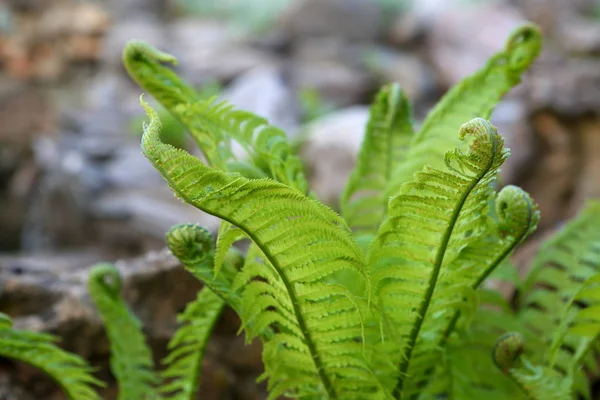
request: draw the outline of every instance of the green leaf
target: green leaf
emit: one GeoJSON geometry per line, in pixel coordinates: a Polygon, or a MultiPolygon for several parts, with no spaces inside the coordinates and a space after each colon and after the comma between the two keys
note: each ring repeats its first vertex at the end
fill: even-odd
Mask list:
{"type": "Polygon", "coordinates": [[[49,334],[18,330],[12,328],[12,321],[6,314],[0,313],[0,356],[15,359],[31,365],[41,370],[50,376],[62,389],[70,400],[100,400],[100,397],[94,389],[94,386],[103,386],[102,382],[95,378],[92,374],[93,370],[84,359],[74,354],[65,351],[55,345],[57,338],[49,334]]]}
{"type": "Polygon", "coordinates": [[[399,164],[404,161],[409,142],[413,133],[411,106],[403,90],[396,84],[391,84],[381,89],[370,109],[370,116],[357,162],[351,174],[341,198],[341,207],[343,216],[355,234],[375,234],[379,225],[383,220],[387,210],[388,197],[386,192],[392,173],[399,164]]]}
{"type": "Polygon", "coordinates": [[[177,60],[171,55],[164,53],[141,41],[133,40],[127,44],[123,54],[124,63],[131,77],[154,97],[180,121],[189,130],[211,166],[224,171],[237,172],[251,179],[267,176],[296,188],[303,192],[307,192],[308,184],[304,176],[303,165],[288,143],[285,133],[280,129],[268,124],[266,120],[246,111],[236,110],[226,102],[202,101],[191,87],[185,83],[170,69],[160,64],[164,62],[176,64],[177,60]],[[239,143],[249,156],[250,160],[241,160],[232,153],[232,141],[239,143]]]}
{"type": "Polygon", "coordinates": [[[213,328],[224,306],[224,301],[209,288],[205,287],[199,293],[196,299],[188,304],[184,312],[178,316],[179,322],[183,324],[168,343],[169,354],[162,362],[168,367],[161,373],[161,377],[166,381],[160,388],[161,393],[168,398],[174,400],[194,400],[198,390],[200,373],[205,350],[213,328]]]}
{"type": "Polygon", "coordinates": [[[357,279],[366,280],[366,273],[360,251],[342,219],[327,207],[307,197],[297,190],[270,179],[251,180],[211,168],[193,156],[159,141],[160,123],[155,112],[144,103],[150,121],[145,130],[142,141],[143,153],[153,164],[181,199],[238,227],[255,243],[255,250],[247,255],[244,267],[236,276],[233,289],[242,289],[241,318],[250,336],[259,334],[269,327],[274,334],[269,339],[263,336],[264,346],[265,377],[269,378],[270,399],[284,394],[288,396],[316,396],[347,399],[362,398],[369,393],[376,394],[382,391],[364,356],[362,312],[367,301],[352,294],[347,288],[335,283],[336,272],[353,271],[357,279]]]}
{"type": "Polygon", "coordinates": [[[110,367],[119,384],[119,393],[118,398],[123,400],[136,399],[150,400],[159,399],[157,390],[158,378],[154,370],[151,351],[146,344],[139,320],[131,313],[126,304],[120,296],[121,284],[121,278],[116,268],[109,264],[99,264],[91,270],[88,282],[88,287],[90,295],[104,322],[111,349],[110,367]]]}
{"type": "Polygon", "coordinates": [[[460,254],[461,250],[486,231],[485,209],[493,193],[491,185],[507,155],[502,138],[488,121],[475,119],[461,127],[459,134],[462,139],[470,139],[470,151],[466,154],[458,150],[447,153],[445,171],[427,167],[415,175],[415,179],[403,185],[398,195],[391,199],[389,205],[389,215],[382,225],[369,251],[368,264],[372,272],[373,289],[385,318],[391,323],[395,338],[401,342],[401,349],[397,359],[400,365],[400,372],[395,394],[408,396],[418,390],[417,384],[434,359],[430,358],[431,352],[414,350],[436,347],[454,313],[454,309],[463,307],[463,299],[470,296],[473,291],[469,285],[455,285],[457,277],[449,267],[460,254]],[[413,355],[423,354],[427,359],[417,359],[413,368],[423,372],[416,374],[410,368],[413,355]]]}
{"type": "Polygon", "coordinates": [[[515,30],[508,39],[504,49],[492,56],[485,66],[453,87],[442,99],[429,114],[413,139],[405,162],[399,165],[393,175],[393,179],[388,188],[388,194],[393,195],[403,183],[411,179],[414,173],[422,169],[425,164],[436,168],[442,168],[445,152],[458,148],[466,148],[456,138],[455,133],[464,122],[476,117],[489,119],[494,108],[500,99],[514,86],[520,82],[521,76],[529,67],[539,53],[541,46],[541,33],[535,25],[527,24],[515,30]]]}

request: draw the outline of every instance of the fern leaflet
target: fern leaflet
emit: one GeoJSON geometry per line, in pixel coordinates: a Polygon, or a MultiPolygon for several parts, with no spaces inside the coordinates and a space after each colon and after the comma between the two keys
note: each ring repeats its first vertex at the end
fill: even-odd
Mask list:
{"type": "Polygon", "coordinates": [[[362,257],[343,220],[325,206],[305,196],[295,189],[269,179],[249,180],[236,174],[229,174],[209,167],[193,156],[160,142],[159,135],[160,123],[155,112],[144,103],[150,122],[145,128],[142,143],[143,152],[159,171],[177,195],[189,203],[238,227],[256,244],[256,252],[248,255],[243,270],[235,276],[237,282],[245,278],[244,284],[233,286],[243,289],[242,319],[246,327],[254,327],[250,334],[257,335],[267,327],[272,327],[273,336],[265,341],[264,359],[266,371],[264,376],[269,378],[270,399],[281,395],[352,399],[364,397],[367,393],[378,393],[382,390],[363,356],[361,306],[365,301],[355,296],[344,287],[333,283],[338,271],[354,271],[357,279],[366,279],[362,257]]]}
{"type": "Polygon", "coordinates": [[[120,296],[121,284],[121,278],[116,268],[109,264],[99,264],[91,270],[88,282],[88,287],[91,297],[105,324],[111,348],[110,368],[119,384],[119,399],[126,400],[134,399],[147,400],[159,399],[157,388],[158,378],[153,369],[153,362],[151,352],[145,342],[145,338],[141,330],[140,322],[129,310],[127,306],[120,296]]]}
{"type": "Polygon", "coordinates": [[[386,213],[388,198],[385,193],[393,171],[402,162],[413,132],[412,121],[412,110],[409,102],[403,90],[396,84],[391,84],[381,89],[370,109],[370,115],[357,163],[351,174],[341,198],[342,215],[352,229],[355,234],[375,234],[386,213]]]}
{"type": "Polygon", "coordinates": [[[476,117],[489,119],[494,108],[503,95],[520,82],[520,78],[537,56],[541,47],[541,35],[538,28],[529,24],[520,27],[513,32],[506,43],[504,50],[492,56],[484,67],[465,79],[449,91],[428,115],[418,132],[414,136],[405,162],[399,165],[393,175],[393,179],[388,188],[388,195],[394,195],[403,183],[411,179],[413,174],[418,171],[426,164],[441,169],[445,152],[455,148],[464,149],[464,145],[457,141],[454,134],[464,122],[476,117]]]}
{"type": "Polygon", "coordinates": [[[100,400],[100,397],[94,389],[93,386],[102,386],[101,382],[92,375],[93,371],[85,360],[78,356],[65,351],[55,345],[57,338],[52,335],[42,333],[18,330],[12,328],[12,321],[6,314],[0,313],[0,356],[19,360],[38,368],[50,376],[62,389],[70,400],[100,400]]]}
{"type": "Polygon", "coordinates": [[[175,400],[194,400],[198,387],[198,383],[205,349],[211,332],[224,306],[224,301],[206,286],[199,293],[195,301],[189,303],[185,310],[178,318],[184,325],[179,328],[168,344],[169,353],[162,363],[167,365],[167,369],[161,373],[162,378],[169,381],[161,386],[160,391],[167,398],[175,400]]]}

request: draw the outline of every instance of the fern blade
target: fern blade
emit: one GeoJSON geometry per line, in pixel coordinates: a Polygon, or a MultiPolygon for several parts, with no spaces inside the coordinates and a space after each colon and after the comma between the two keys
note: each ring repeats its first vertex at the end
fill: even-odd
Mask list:
{"type": "Polygon", "coordinates": [[[334,314],[322,317],[322,321],[328,328],[314,322],[308,313],[321,302],[334,306],[349,301],[366,308],[366,302],[356,297],[342,286],[333,284],[340,270],[355,274],[356,279],[366,280],[361,252],[351,237],[344,221],[334,212],[295,189],[269,179],[249,180],[240,176],[212,169],[190,155],[159,141],[159,123],[155,111],[145,106],[151,122],[146,128],[142,141],[143,152],[159,171],[175,193],[187,202],[238,227],[253,241],[241,272],[237,276],[233,288],[243,289],[240,313],[250,336],[260,335],[264,342],[264,359],[270,387],[275,391],[287,383],[290,372],[310,383],[302,387],[287,388],[285,393],[302,396],[308,393],[320,393],[327,398],[357,398],[357,386],[361,387],[363,393],[378,393],[381,389],[375,377],[361,372],[370,370],[361,349],[353,344],[362,341],[359,312],[356,308],[342,307],[334,314]],[[307,275],[298,274],[307,267],[314,268],[331,286],[317,302],[306,299],[298,291],[300,286],[311,282],[307,275]],[[303,349],[296,349],[273,345],[273,338],[280,332],[296,336],[303,349]],[[328,330],[334,327],[357,328],[351,338],[338,341],[327,337],[328,330]],[[337,369],[343,367],[355,372],[342,374],[337,369]],[[260,285],[263,280],[268,281],[270,290],[260,285]],[[271,329],[271,335],[261,335],[265,328],[271,329]],[[335,288],[343,290],[344,294],[339,294],[335,288]]]}
{"type": "Polygon", "coordinates": [[[109,264],[99,264],[92,269],[88,281],[88,287],[90,295],[104,322],[109,340],[111,349],[110,367],[119,384],[119,393],[118,398],[123,400],[134,399],[154,400],[160,398],[156,386],[159,381],[154,369],[151,351],[146,344],[139,320],[131,313],[119,294],[121,287],[121,278],[116,268],[109,264]]]}
{"type": "Polygon", "coordinates": [[[0,356],[19,360],[38,368],[50,376],[71,400],[100,400],[100,397],[93,387],[103,386],[103,383],[92,375],[93,370],[84,359],[74,354],[69,353],[54,345],[57,339],[52,335],[41,333],[12,329],[12,320],[6,315],[0,312],[0,356]]]}

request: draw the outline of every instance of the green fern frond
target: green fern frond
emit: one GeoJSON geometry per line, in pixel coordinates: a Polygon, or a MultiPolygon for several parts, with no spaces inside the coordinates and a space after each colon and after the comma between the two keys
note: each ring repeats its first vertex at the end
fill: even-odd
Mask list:
{"type": "Polygon", "coordinates": [[[355,234],[375,234],[379,225],[383,221],[387,208],[388,198],[385,193],[393,171],[404,159],[413,132],[412,109],[404,91],[395,83],[382,88],[377,95],[370,109],[370,115],[365,134],[357,162],[350,176],[345,189],[341,197],[341,208],[343,216],[355,234]]]}
{"type": "Polygon", "coordinates": [[[142,150],[180,198],[191,204],[236,226],[247,234],[256,246],[257,252],[248,255],[243,270],[235,276],[238,283],[244,278],[245,284],[234,286],[243,289],[242,320],[246,327],[252,327],[255,334],[264,330],[260,327],[272,327],[273,337],[266,339],[264,352],[265,376],[269,378],[270,399],[282,395],[297,397],[354,399],[378,394],[381,390],[363,355],[361,310],[366,301],[353,295],[343,286],[334,284],[336,274],[340,271],[354,271],[357,279],[366,280],[366,274],[360,252],[343,220],[328,208],[290,187],[269,179],[249,180],[243,177],[210,168],[194,157],[159,141],[160,123],[155,112],[143,103],[150,119],[142,139],[142,150]]]}
{"type": "Polygon", "coordinates": [[[489,119],[494,108],[503,95],[520,82],[520,78],[537,56],[541,47],[541,34],[536,26],[527,24],[513,31],[506,44],[504,50],[492,56],[485,66],[452,88],[428,115],[418,132],[414,136],[406,160],[396,170],[388,190],[389,195],[395,194],[401,185],[412,178],[413,174],[418,171],[426,164],[436,168],[441,168],[445,152],[458,148],[464,149],[464,145],[457,141],[454,134],[464,122],[476,117],[489,119]]]}
{"type": "MultiPolygon", "coordinates": [[[[464,307],[463,299],[472,296],[473,290],[467,285],[453,285],[457,279],[450,267],[461,251],[480,235],[486,233],[486,209],[493,192],[491,185],[496,178],[500,167],[507,157],[507,152],[503,147],[503,139],[489,122],[482,119],[475,119],[461,127],[459,135],[462,139],[470,138],[470,151],[466,154],[458,150],[446,153],[446,171],[425,167],[422,172],[417,173],[414,180],[403,185],[399,194],[390,200],[388,217],[381,227],[369,251],[368,264],[372,272],[373,290],[377,294],[384,316],[392,323],[394,335],[402,341],[402,350],[399,356],[400,374],[395,392],[406,396],[418,389],[416,385],[422,377],[412,373],[410,369],[413,353],[420,347],[435,347],[443,334],[445,326],[453,317],[452,309],[464,307]],[[422,328],[425,335],[420,335],[422,328]]],[[[424,366],[433,360],[417,360],[413,368],[428,370],[430,366],[424,366]]]]}
{"type": "MultiPolygon", "coordinates": [[[[463,249],[448,268],[456,272],[453,276],[455,285],[468,285],[474,290],[479,288],[482,283],[503,263],[516,247],[524,241],[536,228],[540,218],[540,214],[537,205],[526,192],[515,186],[510,185],[503,188],[494,200],[494,218],[490,218],[487,222],[489,226],[486,233],[480,235],[463,249]]],[[[456,311],[454,316],[445,331],[444,338],[448,337],[453,331],[460,317],[460,311],[456,311]]],[[[516,275],[516,270],[512,267],[512,272],[516,275]]]]}
{"type": "Polygon", "coordinates": [[[305,178],[302,162],[289,145],[285,134],[282,130],[268,124],[266,120],[251,113],[235,109],[226,102],[200,101],[194,90],[186,84],[170,69],[160,64],[162,62],[176,64],[176,58],[140,41],[134,40],[128,43],[123,54],[123,61],[131,77],[154,97],[179,120],[189,130],[211,166],[224,171],[239,173],[243,176],[253,179],[267,176],[306,193],[308,189],[308,184],[305,178]],[[238,142],[250,156],[250,161],[238,160],[232,152],[232,141],[238,142]]]}
{"type": "Polygon", "coordinates": [[[177,331],[168,344],[169,354],[162,362],[168,367],[160,375],[168,382],[161,386],[160,391],[167,398],[174,400],[194,400],[198,389],[200,372],[205,349],[214,326],[224,306],[224,301],[209,288],[205,287],[199,293],[195,301],[189,303],[184,312],[178,316],[179,322],[184,324],[177,331]]]}
{"type": "Polygon", "coordinates": [[[544,366],[535,365],[522,357],[525,350],[525,340],[522,334],[513,332],[509,332],[499,338],[493,350],[493,358],[498,368],[513,379],[526,395],[529,400],[565,400],[573,398],[571,387],[572,385],[570,377],[566,377],[562,376],[552,369],[544,366]]]}
{"type": "Polygon", "coordinates": [[[158,378],[154,370],[151,351],[146,344],[139,320],[131,313],[120,295],[121,285],[121,278],[116,268],[109,264],[99,264],[92,269],[88,281],[88,287],[90,295],[104,322],[111,348],[110,368],[119,384],[119,399],[126,400],[134,399],[151,400],[160,398],[157,391],[158,378]]]}
{"type": "Polygon", "coordinates": [[[528,330],[539,337],[544,345],[546,357],[542,360],[563,375],[573,374],[574,389],[580,394],[589,398],[589,382],[584,373],[575,362],[582,360],[588,375],[598,376],[599,372],[593,354],[588,354],[588,348],[594,344],[590,340],[563,329],[569,326],[570,319],[580,314],[584,316],[588,313],[587,309],[594,310],[598,302],[593,296],[585,301],[574,301],[585,286],[586,282],[600,272],[600,206],[600,202],[590,202],[577,218],[571,222],[542,246],[533,263],[533,267],[524,284],[520,305],[519,316],[528,330]],[[574,357],[578,354],[583,354],[582,358],[574,357]]]}
{"type": "Polygon", "coordinates": [[[160,63],[168,63],[177,65],[177,59],[173,56],[159,50],[141,40],[130,40],[123,51],[123,63],[130,76],[143,88],[147,91],[178,120],[188,129],[210,164],[224,166],[218,150],[219,144],[224,138],[216,136],[211,132],[207,132],[195,123],[195,116],[190,110],[191,106],[200,100],[195,90],[182,80],[169,68],[160,63]]]}
{"type": "Polygon", "coordinates": [[[51,377],[62,389],[70,400],[100,400],[100,397],[94,389],[93,386],[103,386],[102,382],[97,379],[92,375],[93,369],[88,365],[87,361],[76,355],[65,351],[55,345],[57,338],[49,334],[18,330],[12,328],[12,321],[6,314],[0,313],[0,356],[21,361],[40,369],[51,377]]]}

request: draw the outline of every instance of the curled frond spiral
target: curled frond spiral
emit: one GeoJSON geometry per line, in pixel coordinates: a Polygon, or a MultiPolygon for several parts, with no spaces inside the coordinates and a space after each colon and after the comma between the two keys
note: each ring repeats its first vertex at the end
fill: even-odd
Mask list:
{"type": "Polygon", "coordinates": [[[166,235],[166,241],[169,248],[173,255],[179,259],[182,263],[186,264],[190,262],[196,262],[211,258],[213,249],[213,238],[211,233],[207,230],[196,224],[180,224],[171,228],[166,235]]]}
{"type": "Polygon", "coordinates": [[[509,369],[515,366],[517,361],[524,352],[525,350],[525,339],[522,334],[515,332],[509,332],[498,338],[493,350],[493,361],[503,372],[508,373],[509,369]]]}
{"type": "Polygon", "coordinates": [[[525,191],[518,187],[512,185],[508,185],[501,190],[496,198],[495,205],[495,210],[498,217],[498,227],[502,236],[511,236],[519,239],[519,243],[534,230],[540,218],[540,214],[536,204],[525,191]]]}
{"type": "Polygon", "coordinates": [[[215,254],[213,238],[210,232],[196,224],[176,224],[166,234],[167,245],[174,256],[178,258],[185,268],[237,311],[239,307],[239,294],[232,291],[233,280],[240,266],[243,262],[243,256],[235,249],[230,249],[224,257],[220,274],[215,274],[214,258],[215,254]]]}

